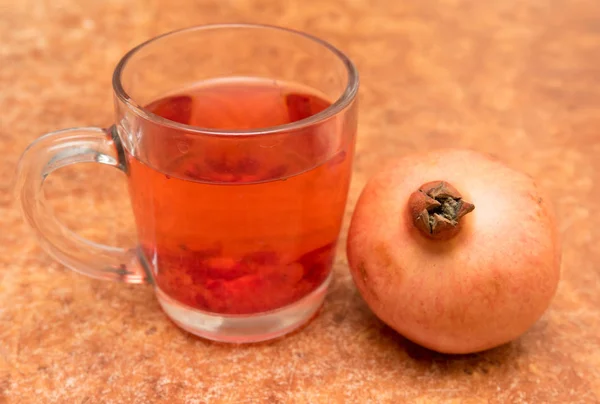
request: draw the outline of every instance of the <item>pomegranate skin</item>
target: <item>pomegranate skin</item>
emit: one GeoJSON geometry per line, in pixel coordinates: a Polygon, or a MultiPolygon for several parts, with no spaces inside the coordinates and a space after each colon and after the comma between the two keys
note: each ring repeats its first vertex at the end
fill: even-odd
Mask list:
{"type": "Polygon", "coordinates": [[[461,149],[441,149],[403,157],[385,167],[370,179],[357,202],[349,229],[347,251],[351,274],[360,293],[375,315],[406,338],[429,349],[444,353],[472,353],[496,347],[519,337],[538,320],[548,307],[556,291],[560,275],[561,248],[555,216],[548,199],[529,176],[513,170],[494,158],[474,151],[461,149]],[[460,230],[447,240],[433,240],[425,237],[413,223],[408,204],[410,195],[425,183],[438,180],[450,183],[461,193],[463,199],[475,205],[475,210],[461,218],[460,230]]]}

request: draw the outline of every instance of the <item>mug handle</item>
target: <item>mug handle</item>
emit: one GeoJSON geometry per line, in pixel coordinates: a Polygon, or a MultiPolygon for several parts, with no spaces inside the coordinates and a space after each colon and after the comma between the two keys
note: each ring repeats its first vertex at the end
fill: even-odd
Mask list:
{"type": "Polygon", "coordinates": [[[84,239],[59,222],[48,205],[43,192],[44,181],[50,173],[62,167],[78,163],[95,162],[115,167],[126,173],[124,152],[114,126],[108,129],[82,127],[51,132],[39,138],[27,147],[20,159],[17,170],[15,190],[25,219],[36,232],[43,249],[57,261],[75,271],[97,279],[119,281],[129,283],[151,283],[151,278],[142,265],[136,249],[126,249],[103,245],[84,239]]]}

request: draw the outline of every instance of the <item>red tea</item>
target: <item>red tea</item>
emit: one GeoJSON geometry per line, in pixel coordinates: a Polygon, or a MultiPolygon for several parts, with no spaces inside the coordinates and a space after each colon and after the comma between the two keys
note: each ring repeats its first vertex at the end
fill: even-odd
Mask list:
{"type": "Polygon", "coordinates": [[[156,284],[167,296],[193,308],[222,314],[251,314],[276,309],[293,303],[319,287],[328,277],[333,261],[350,178],[352,142],[347,141],[339,122],[331,120],[276,134],[242,135],[244,130],[284,125],[315,115],[328,107],[331,102],[309,90],[285,83],[258,80],[234,81],[211,81],[151,103],[146,109],[166,119],[198,127],[226,130],[240,130],[239,134],[205,135],[171,127],[144,128],[134,156],[128,155],[129,183],[140,243],[154,274],[156,284]]]}

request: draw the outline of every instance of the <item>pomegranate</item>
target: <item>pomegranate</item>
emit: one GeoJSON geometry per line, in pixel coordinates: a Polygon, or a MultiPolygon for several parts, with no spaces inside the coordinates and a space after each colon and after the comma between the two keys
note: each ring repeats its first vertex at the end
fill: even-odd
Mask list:
{"type": "Polygon", "coordinates": [[[549,305],[557,289],[561,256],[559,237],[554,214],[548,199],[532,179],[491,157],[471,150],[443,149],[403,157],[387,166],[369,180],[360,197],[353,214],[348,237],[347,253],[353,279],[367,304],[379,318],[405,337],[427,348],[444,353],[470,353],[485,350],[516,339],[538,320],[549,305]]]}

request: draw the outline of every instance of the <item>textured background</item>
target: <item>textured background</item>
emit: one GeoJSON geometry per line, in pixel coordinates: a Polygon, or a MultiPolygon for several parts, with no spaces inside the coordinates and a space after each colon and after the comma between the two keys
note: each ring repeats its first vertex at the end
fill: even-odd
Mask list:
{"type": "MultiPolygon", "coordinates": [[[[346,1],[176,0],[92,1],[0,0],[0,367],[0,402],[138,403],[279,402],[434,403],[597,403],[600,399],[600,220],[597,214],[600,180],[600,3],[596,0],[407,1],[361,0],[346,1]],[[48,130],[81,125],[110,125],[112,116],[111,73],[120,56],[137,43],[171,29],[209,22],[268,22],[302,29],[329,40],[355,59],[362,77],[358,151],[348,213],[366,180],[385,159],[437,146],[465,146],[496,154],[510,164],[536,177],[554,199],[564,240],[563,277],[556,298],[545,316],[518,341],[482,354],[451,357],[432,353],[404,340],[376,319],[358,296],[348,274],[343,251],[339,253],[333,285],[320,316],[300,332],[272,343],[237,347],[206,342],[180,331],[162,315],[150,287],[98,282],[70,272],[44,255],[12,206],[9,189],[17,158],[26,145],[48,130]]],[[[85,166],[62,171],[50,179],[46,192],[61,219],[85,237],[117,245],[133,244],[132,222],[123,175],[109,168],[85,166]]]]}

